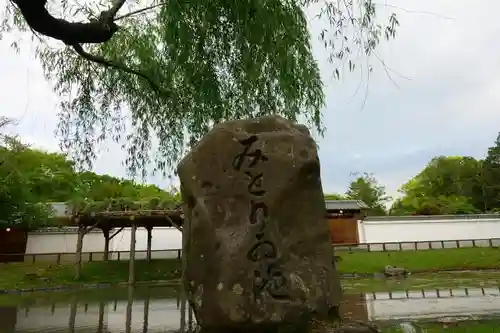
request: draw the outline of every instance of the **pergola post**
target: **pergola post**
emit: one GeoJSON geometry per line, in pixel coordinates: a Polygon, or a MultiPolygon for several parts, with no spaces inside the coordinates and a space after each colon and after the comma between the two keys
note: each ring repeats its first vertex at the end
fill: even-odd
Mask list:
{"type": "MultiPolygon", "coordinates": [[[[125,326],[125,331],[126,333],[130,333],[131,332],[132,320],[132,315],[133,295],[133,288],[129,285],[127,292],[128,296],[127,298],[126,317],[125,326]]],[[[133,226],[135,225],[134,223],[133,226]]]]}
{"type": "Polygon", "coordinates": [[[104,250],[104,256],[103,260],[107,262],[109,259],[109,252],[110,234],[110,228],[106,227],[103,227],[102,230],[105,239],[104,250]]]}
{"type": "Polygon", "coordinates": [[[181,297],[180,312],[181,310],[180,317],[180,332],[183,333],[186,331],[186,311],[187,295],[186,290],[187,282],[186,278],[187,256],[187,235],[189,231],[189,223],[187,218],[185,218],[181,231],[182,235],[181,271],[181,297]]]}
{"type": "Polygon", "coordinates": [[[104,326],[104,320],[105,308],[105,304],[102,300],[100,303],[99,301],[99,309],[98,326],[97,333],[105,333],[103,332],[104,326]]]}
{"type": "Polygon", "coordinates": [[[150,297],[148,293],[144,301],[144,308],[143,327],[143,333],[147,333],[148,332],[149,320],[149,313],[150,301],[150,297]]]}
{"type": "Polygon", "coordinates": [[[75,295],[72,299],[70,307],[70,312],[68,326],[68,332],[70,333],[74,333],[75,331],[75,326],[77,311],[77,307],[78,301],[75,295]]]}
{"type": "Polygon", "coordinates": [[[76,280],[80,279],[81,273],[82,259],[83,239],[83,238],[85,234],[85,226],[79,224],[78,229],[77,239],[76,250],[76,263],[75,280],[76,280]]]}
{"type": "Polygon", "coordinates": [[[147,234],[147,261],[150,262],[151,262],[152,256],[151,252],[152,242],[152,231],[153,227],[151,226],[146,226],[147,234]]]}
{"type": "Polygon", "coordinates": [[[130,255],[129,266],[129,285],[133,285],[135,282],[135,259],[136,235],[137,227],[136,223],[132,220],[131,231],[130,255]]]}

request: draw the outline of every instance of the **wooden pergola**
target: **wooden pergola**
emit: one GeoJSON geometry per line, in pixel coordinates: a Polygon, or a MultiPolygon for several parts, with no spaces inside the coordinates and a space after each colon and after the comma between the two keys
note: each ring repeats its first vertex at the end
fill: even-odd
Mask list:
{"type": "MultiPolygon", "coordinates": [[[[186,258],[185,252],[186,244],[186,238],[184,233],[189,227],[189,221],[184,218],[182,206],[178,206],[174,209],[138,210],[125,210],[119,211],[107,210],[96,212],[90,212],[76,213],[72,215],[70,224],[78,227],[78,234],[76,250],[76,266],[75,279],[79,279],[81,272],[83,240],[85,235],[95,228],[101,229],[105,238],[104,259],[105,261],[109,260],[109,241],[125,228],[131,228],[130,256],[129,265],[129,277],[128,282],[129,286],[135,285],[135,258],[136,232],[138,227],[144,227],[147,231],[147,261],[151,260],[152,229],[155,227],[174,227],[182,233],[182,275],[181,279],[184,283],[185,278],[186,258]]],[[[181,306],[180,331],[185,332],[185,321],[187,301],[185,287],[181,287],[181,306]]],[[[188,322],[192,323],[192,310],[189,306],[188,317],[188,322]]]]}
{"type": "Polygon", "coordinates": [[[137,228],[142,227],[147,230],[147,260],[151,260],[152,231],[154,227],[174,227],[182,232],[184,216],[181,208],[169,210],[132,210],[116,211],[84,212],[76,213],[72,215],[70,224],[78,227],[78,235],[76,249],[76,266],[75,279],[79,279],[81,274],[82,257],[83,239],[85,235],[95,228],[101,229],[105,238],[104,253],[104,261],[109,260],[109,242],[113,238],[125,228],[131,228],[130,256],[129,277],[129,284],[135,284],[135,252],[136,234],[137,228]]]}

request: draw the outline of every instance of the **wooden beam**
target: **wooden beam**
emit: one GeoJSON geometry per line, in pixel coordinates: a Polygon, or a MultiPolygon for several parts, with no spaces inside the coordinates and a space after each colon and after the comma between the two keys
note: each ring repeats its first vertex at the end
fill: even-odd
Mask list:
{"type": "Polygon", "coordinates": [[[136,250],[135,252],[136,242],[136,236],[137,226],[134,222],[132,225],[131,232],[130,254],[129,265],[129,282],[128,280],[129,285],[133,285],[135,282],[135,258],[136,250]]]}
{"type": "Polygon", "coordinates": [[[148,226],[146,227],[147,233],[147,258],[148,262],[151,262],[151,255],[152,237],[152,231],[153,227],[152,226],[148,226]]]}
{"type": "Polygon", "coordinates": [[[99,221],[95,223],[87,229],[86,227],[84,233],[85,234],[90,233],[93,229],[99,225],[100,221],[99,221]]]}
{"type": "Polygon", "coordinates": [[[82,225],[78,225],[78,231],[76,249],[76,263],[75,280],[76,280],[80,279],[81,275],[82,257],[83,242],[83,238],[85,234],[85,231],[86,227],[82,225]]]}
{"type": "MultiPolygon", "coordinates": [[[[174,227],[179,231],[182,233],[182,228],[174,222],[172,218],[170,216],[166,215],[165,215],[165,219],[174,227]]],[[[185,224],[184,222],[183,224],[185,224]]]]}
{"type": "Polygon", "coordinates": [[[125,228],[123,227],[120,228],[114,233],[110,236],[110,240],[112,239],[125,228]]]}

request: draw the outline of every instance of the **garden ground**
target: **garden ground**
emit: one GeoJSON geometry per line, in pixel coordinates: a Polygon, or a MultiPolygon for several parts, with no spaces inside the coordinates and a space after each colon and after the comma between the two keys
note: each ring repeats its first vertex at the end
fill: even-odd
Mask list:
{"type": "MultiPolygon", "coordinates": [[[[386,265],[393,265],[406,268],[413,273],[424,273],[441,272],[453,270],[471,270],[500,269],[500,249],[492,248],[463,248],[459,249],[430,250],[393,252],[339,252],[335,253],[342,259],[338,262],[339,273],[381,273],[386,265]]],[[[66,285],[106,283],[115,284],[126,282],[128,278],[128,261],[110,261],[108,262],[92,262],[83,264],[80,280],[74,281],[75,264],[59,264],[45,262],[31,263],[18,263],[0,264],[1,277],[0,284],[0,290],[27,289],[66,285]]],[[[144,260],[136,260],[136,281],[141,282],[166,281],[177,281],[180,277],[180,260],[165,259],[148,262],[144,260]]],[[[418,281],[420,275],[401,281],[396,281],[392,287],[386,280],[368,279],[345,279],[343,285],[347,288],[352,288],[362,291],[378,291],[400,289],[405,289],[412,287],[412,283],[424,284],[428,282],[418,281]]],[[[474,286],[481,282],[480,273],[470,272],[464,276],[473,276],[474,286]]],[[[493,279],[489,273],[484,281],[494,281],[498,284],[500,273],[493,279]]],[[[453,280],[457,277],[455,273],[453,280]]]]}

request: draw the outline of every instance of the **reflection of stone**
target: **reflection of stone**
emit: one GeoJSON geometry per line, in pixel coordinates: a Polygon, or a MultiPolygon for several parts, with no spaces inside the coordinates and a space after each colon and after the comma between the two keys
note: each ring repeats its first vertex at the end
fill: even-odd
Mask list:
{"type": "Polygon", "coordinates": [[[337,313],[340,300],[340,282],[332,264],[333,256],[328,226],[324,219],[325,208],[320,177],[320,167],[315,143],[306,128],[275,116],[248,120],[232,121],[215,126],[181,162],[178,168],[186,214],[187,260],[186,279],[195,283],[188,293],[197,321],[205,329],[219,331],[256,331],[260,328],[287,322],[295,323],[311,315],[322,317],[337,313]]]}
{"type": "Polygon", "coordinates": [[[409,322],[404,322],[399,324],[399,328],[401,329],[402,333],[418,333],[417,329],[414,325],[413,323],[409,322]]]}

